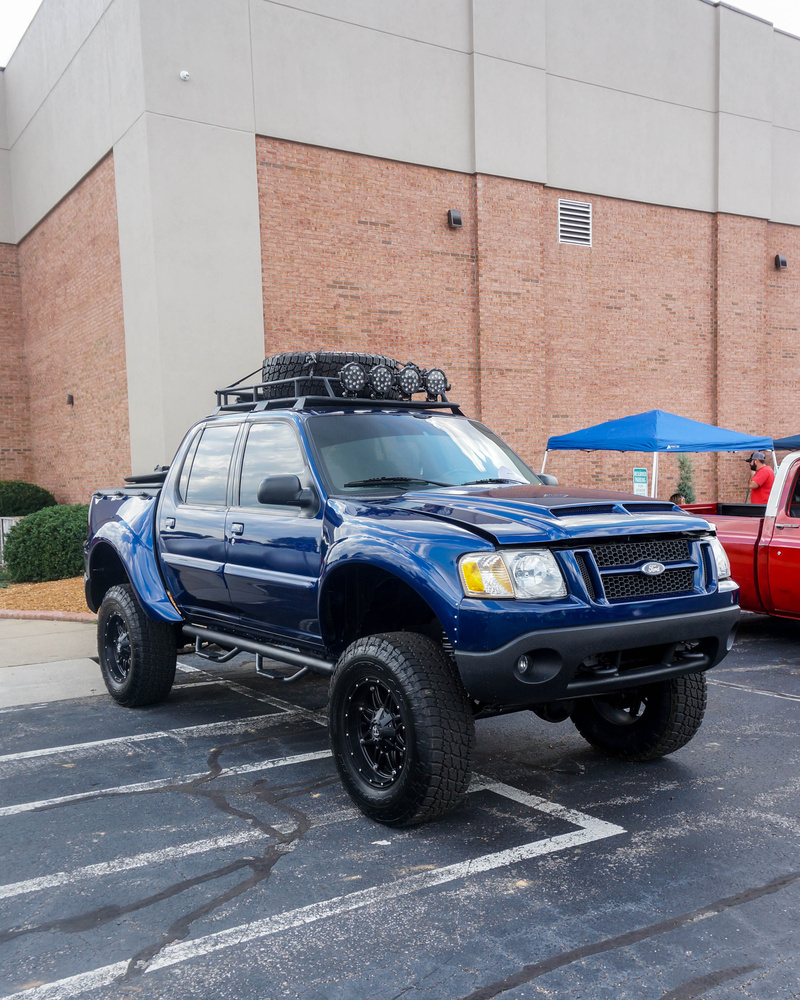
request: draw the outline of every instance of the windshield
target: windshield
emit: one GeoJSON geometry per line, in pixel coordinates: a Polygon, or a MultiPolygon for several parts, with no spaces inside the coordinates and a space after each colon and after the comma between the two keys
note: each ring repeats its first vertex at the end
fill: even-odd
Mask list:
{"type": "Polygon", "coordinates": [[[505,444],[485,427],[466,418],[426,412],[377,413],[363,411],[312,416],[305,425],[331,492],[345,495],[372,491],[397,493],[407,490],[471,484],[495,483],[540,484],[540,479],[505,444]]]}

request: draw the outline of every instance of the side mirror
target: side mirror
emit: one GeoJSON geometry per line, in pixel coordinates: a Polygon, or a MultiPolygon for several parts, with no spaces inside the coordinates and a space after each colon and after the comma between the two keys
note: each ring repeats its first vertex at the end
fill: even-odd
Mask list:
{"type": "Polygon", "coordinates": [[[557,477],[545,473],[537,474],[543,485],[550,486],[558,486],[559,484],[557,477]]]}
{"type": "Polygon", "coordinates": [[[313,507],[315,503],[315,496],[312,490],[301,486],[299,478],[295,475],[277,475],[263,479],[259,484],[257,491],[257,499],[260,504],[282,506],[296,506],[302,509],[313,507]]]}

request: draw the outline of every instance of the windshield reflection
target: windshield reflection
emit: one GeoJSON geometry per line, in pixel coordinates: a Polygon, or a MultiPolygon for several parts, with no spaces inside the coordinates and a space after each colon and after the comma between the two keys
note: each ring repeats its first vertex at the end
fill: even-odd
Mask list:
{"type": "Polygon", "coordinates": [[[426,412],[381,414],[364,412],[312,416],[306,425],[331,492],[346,495],[368,491],[397,493],[446,485],[459,486],[474,483],[494,483],[539,484],[540,480],[503,442],[482,425],[461,417],[426,412]]]}

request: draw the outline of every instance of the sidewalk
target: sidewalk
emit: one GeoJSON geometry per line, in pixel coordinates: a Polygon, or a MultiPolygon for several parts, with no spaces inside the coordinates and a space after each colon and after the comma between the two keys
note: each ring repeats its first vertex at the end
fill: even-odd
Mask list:
{"type": "Polygon", "coordinates": [[[96,625],[89,623],[68,621],[0,618],[0,708],[98,695],[106,693],[99,666],[92,658],[97,656],[96,639],[96,625]]]}

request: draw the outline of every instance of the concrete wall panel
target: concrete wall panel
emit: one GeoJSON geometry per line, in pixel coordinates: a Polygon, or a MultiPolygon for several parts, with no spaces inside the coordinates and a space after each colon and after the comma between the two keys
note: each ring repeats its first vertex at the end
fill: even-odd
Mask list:
{"type": "Polygon", "coordinates": [[[137,472],[146,471],[163,462],[166,454],[162,398],[163,384],[160,341],[164,332],[159,324],[152,195],[150,184],[150,163],[146,116],[142,116],[115,146],[114,157],[126,357],[127,386],[129,410],[131,469],[137,472]]]}
{"type": "Polygon", "coordinates": [[[28,232],[112,147],[107,55],[103,32],[94,32],[82,47],[14,145],[11,154],[15,222],[18,238],[28,232]]]}
{"type": "Polygon", "coordinates": [[[46,20],[50,13],[50,5],[45,2],[38,10],[20,43],[10,59],[4,73],[6,85],[7,101],[8,133],[10,142],[15,142],[27,124],[47,97],[50,87],[46,47],[46,20]]]}
{"type": "Polygon", "coordinates": [[[769,218],[772,213],[772,128],[769,123],[750,118],[720,113],[718,120],[719,140],[719,165],[718,210],[725,213],[763,218],[769,218]]]}
{"type": "Polygon", "coordinates": [[[252,79],[249,28],[249,0],[173,0],[169,4],[159,0],[140,0],[142,41],[147,109],[152,112],[250,131],[254,131],[252,79]],[[184,83],[178,74],[185,69],[191,78],[184,83]]]}
{"type": "Polygon", "coordinates": [[[170,460],[189,423],[214,407],[213,390],[251,372],[263,359],[263,327],[255,140],[252,134],[147,114],[118,146],[127,163],[120,163],[117,195],[119,207],[121,260],[132,269],[123,284],[131,425],[132,467],[141,470],[170,460]]]}
{"type": "Polygon", "coordinates": [[[720,7],[718,11],[719,19],[719,111],[767,121],[772,119],[773,77],[773,40],[774,32],[771,24],[731,9],[720,7]]]}
{"type": "Polygon", "coordinates": [[[800,227],[800,186],[797,182],[798,168],[800,161],[800,131],[772,127],[772,199],[770,217],[800,227]]]}
{"type": "Polygon", "coordinates": [[[715,183],[715,116],[709,113],[549,76],[548,81],[547,143],[548,158],[547,175],[549,185],[633,200],[710,211],[715,209],[716,196],[715,183]]]}
{"type": "Polygon", "coordinates": [[[775,32],[773,36],[773,63],[771,78],[773,107],[772,122],[777,126],[800,130],[800,39],[775,32]]]}
{"type": "Polygon", "coordinates": [[[473,171],[471,58],[465,54],[268,3],[252,2],[253,61],[256,131],[260,134],[463,171],[473,171]]]}
{"type": "Polygon", "coordinates": [[[716,10],[697,0],[547,0],[547,69],[550,74],[708,111],[716,110],[717,88],[716,65],[716,10]]]}
{"type": "Polygon", "coordinates": [[[547,177],[546,132],[547,83],[545,71],[514,63],[475,54],[474,58],[475,148],[475,168],[477,172],[510,176],[521,179],[545,182],[547,177]]]}
{"type": "Polygon", "coordinates": [[[472,0],[473,12],[473,47],[475,53],[507,60],[542,69],[546,69],[546,0],[472,0]]]}
{"type": "Polygon", "coordinates": [[[144,77],[139,0],[114,0],[102,21],[107,54],[108,84],[111,120],[111,131],[115,141],[124,135],[128,128],[135,122],[145,109],[144,77]]]}
{"type": "Polygon", "coordinates": [[[0,149],[0,243],[12,244],[16,242],[13,212],[10,155],[9,151],[5,149],[0,149]]]}
{"type": "MultiPolygon", "coordinates": [[[[373,0],[281,0],[280,5],[382,32],[461,51],[467,53],[471,52],[472,36],[470,18],[470,6],[473,0],[383,0],[377,3],[373,0]]],[[[252,0],[254,7],[272,5],[272,0],[252,0]]]]}

